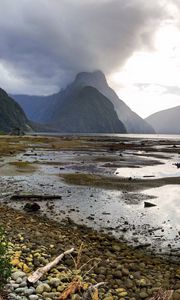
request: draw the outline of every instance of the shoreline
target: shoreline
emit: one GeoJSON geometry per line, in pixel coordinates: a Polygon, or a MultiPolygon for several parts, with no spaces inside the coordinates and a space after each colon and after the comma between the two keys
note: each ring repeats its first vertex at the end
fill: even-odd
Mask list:
{"type": "MultiPolygon", "coordinates": [[[[4,224],[7,234],[12,243],[17,243],[21,247],[25,245],[33,249],[44,247],[49,250],[49,254],[53,257],[68,249],[75,247],[77,253],[83,241],[85,248],[83,262],[87,261],[94,258],[101,257],[100,265],[94,269],[91,276],[87,280],[98,282],[108,279],[108,286],[105,290],[105,295],[110,290],[113,297],[118,297],[117,288],[123,288],[130,299],[145,299],[153,295],[154,291],[161,287],[166,290],[172,288],[178,291],[180,288],[180,266],[178,262],[172,262],[153,255],[147,255],[145,250],[139,249],[135,249],[126,245],[123,241],[121,242],[116,240],[112,237],[99,233],[83,226],[78,226],[70,221],[64,224],[55,222],[32,214],[22,213],[6,207],[0,206],[0,215],[1,223],[4,224]],[[146,297],[138,298],[138,293],[143,297],[143,292],[146,297]],[[143,286],[137,284],[144,280],[143,286]],[[55,246],[49,249],[50,244],[55,246]],[[135,290],[133,290],[133,285],[135,290]]],[[[69,263],[69,267],[72,267],[73,262],[69,263]]]]}

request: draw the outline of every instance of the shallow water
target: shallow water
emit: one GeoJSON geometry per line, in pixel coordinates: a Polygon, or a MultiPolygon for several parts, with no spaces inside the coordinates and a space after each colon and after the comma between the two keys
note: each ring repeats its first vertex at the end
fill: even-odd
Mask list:
{"type": "MultiPolygon", "coordinates": [[[[12,183],[19,192],[46,194],[57,194],[62,196],[62,200],[50,201],[37,201],[41,207],[41,213],[46,215],[51,218],[60,221],[67,217],[71,218],[75,222],[79,224],[84,224],[98,230],[104,230],[104,232],[112,234],[118,238],[127,240],[130,243],[137,245],[146,243],[151,244],[151,248],[155,249],[157,252],[162,251],[166,252],[172,249],[180,249],[180,222],[179,218],[180,212],[180,207],[178,199],[180,192],[180,186],[165,186],[160,188],[150,189],[139,194],[135,194],[137,201],[133,203],[134,193],[128,193],[130,197],[130,201],[126,200],[126,192],[106,190],[95,188],[72,186],[70,187],[51,176],[30,175],[25,177],[17,175],[15,183],[13,177],[8,178],[10,188],[6,187],[6,191],[11,190],[13,195],[12,183]],[[144,208],[144,200],[158,205],[150,208],[144,208]],[[147,194],[158,198],[152,199],[146,199],[147,194]],[[171,248],[167,245],[171,244],[171,248]]],[[[19,201],[9,203],[10,206],[21,210],[27,201],[19,201]]],[[[7,177],[3,178],[7,183],[7,177]]],[[[10,194],[7,194],[7,200],[10,194]]]]}
{"type": "MultiPolygon", "coordinates": [[[[175,154],[170,156],[169,159],[159,159],[154,158],[154,160],[158,160],[161,164],[154,165],[150,166],[145,166],[130,168],[129,167],[123,168],[117,168],[115,172],[116,175],[122,177],[143,178],[156,178],[175,177],[179,177],[180,175],[180,167],[179,170],[175,164],[175,163],[180,162],[180,156],[179,154],[175,154]]],[[[150,159],[145,156],[148,160],[150,159]]]]}
{"type": "Polygon", "coordinates": [[[150,139],[175,140],[180,140],[180,135],[174,134],[111,134],[106,134],[94,133],[90,134],[84,133],[73,133],[75,134],[69,133],[56,133],[48,132],[50,133],[39,132],[41,133],[36,133],[33,135],[38,136],[36,135],[46,136],[80,136],[95,137],[93,136],[102,137],[106,137],[104,136],[111,137],[125,138],[132,139],[150,139]]]}

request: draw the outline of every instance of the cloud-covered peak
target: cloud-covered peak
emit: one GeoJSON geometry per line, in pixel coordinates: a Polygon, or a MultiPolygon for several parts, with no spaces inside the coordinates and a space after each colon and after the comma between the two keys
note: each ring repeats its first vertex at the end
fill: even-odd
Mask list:
{"type": "Polygon", "coordinates": [[[103,72],[99,70],[98,71],[88,72],[81,72],[76,75],[75,81],[78,85],[79,82],[79,84],[88,83],[93,86],[98,82],[101,85],[107,85],[106,77],[105,76],[103,72]]]}

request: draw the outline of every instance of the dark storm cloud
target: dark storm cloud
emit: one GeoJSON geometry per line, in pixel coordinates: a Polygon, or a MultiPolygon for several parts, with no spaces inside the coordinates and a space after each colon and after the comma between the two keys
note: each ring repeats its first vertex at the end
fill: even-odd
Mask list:
{"type": "Polygon", "coordinates": [[[165,2],[161,0],[152,1],[136,0],[56,0],[1,0],[0,6],[1,10],[0,27],[0,64],[4,70],[8,70],[14,80],[18,78],[20,86],[12,88],[15,90],[29,88],[29,93],[32,88],[32,93],[50,92],[54,89],[62,86],[66,83],[78,72],[86,70],[90,71],[97,69],[101,69],[107,74],[120,67],[131,56],[134,51],[144,48],[149,49],[153,49],[153,37],[156,30],[161,22],[166,16],[165,2]]]}

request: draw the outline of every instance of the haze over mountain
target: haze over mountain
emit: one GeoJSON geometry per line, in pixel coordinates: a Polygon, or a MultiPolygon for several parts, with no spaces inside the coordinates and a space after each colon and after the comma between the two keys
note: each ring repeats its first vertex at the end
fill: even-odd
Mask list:
{"type": "Polygon", "coordinates": [[[55,105],[59,98],[59,93],[55,94],[47,96],[19,95],[11,95],[13,99],[15,99],[23,109],[30,120],[35,121],[33,122],[47,123],[46,120],[47,119],[49,114],[52,109],[53,106],[55,105]],[[50,108],[50,112],[49,110],[50,108]]]}
{"type": "Polygon", "coordinates": [[[145,119],[149,124],[153,126],[156,132],[156,133],[167,134],[180,134],[180,106],[177,106],[172,108],[160,111],[151,115],[145,119]]]}
{"type": "MultiPolygon", "coordinates": [[[[53,126],[58,125],[62,116],[62,112],[65,111],[64,106],[69,108],[69,119],[71,114],[73,120],[74,117],[74,108],[73,99],[77,98],[77,93],[82,89],[87,86],[93,87],[97,90],[108,99],[110,100],[113,105],[119,119],[125,126],[128,133],[154,133],[154,129],[145,121],[130,109],[123,101],[119,99],[117,95],[108,85],[104,74],[100,71],[91,72],[83,72],[78,74],[73,82],[70,84],[63,90],[56,94],[48,96],[35,96],[17,95],[13,95],[17,102],[22,106],[29,118],[31,118],[33,121],[40,122],[47,124],[53,124],[53,126]],[[72,108],[72,103],[73,105],[73,111],[72,108]],[[71,105],[67,103],[71,103],[71,105]]],[[[80,109],[78,101],[76,99],[76,113],[80,109]]],[[[86,102],[80,104],[84,106],[86,102]]],[[[111,111],[108,115],[112,115],[111,111]]],[[[95,94],[99,97],[99,94],[95,94]]],[[[91,100],[92,102],[92,97],[90,97],[91,100]]]]}
{"type": "Polygon", "coordinates": [[[28,131],[32,130],[31,125],[25,114],[23,110],[18,103],[17,103],[10,97],[8,95],[4,90],[0,88],[0,130],[4,132],[10,132],[15,129],[19,129],[23,131],[28,131]]]}

